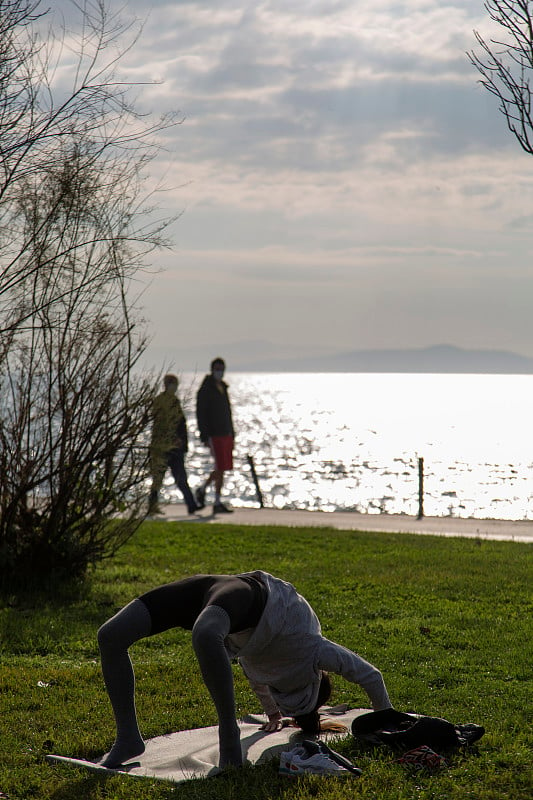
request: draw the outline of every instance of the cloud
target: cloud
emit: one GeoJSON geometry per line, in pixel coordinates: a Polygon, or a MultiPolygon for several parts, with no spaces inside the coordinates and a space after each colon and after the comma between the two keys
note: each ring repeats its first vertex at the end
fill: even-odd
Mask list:
{"type": "MultiPolygon", "coordinates": [[[[172,146],[185,152],[190,163],[227,161],[244,170],[289,168],[307,173],[340,172],[376,156],[372,144],[386,141],[387,167],[402,170],[407,163],[444,154],[451,158],[475,150],[513,147],[504,124],[496,115],[492,99],[475,85],[476,74],[464,53],[473,40],[466,9],[461,4],[415,3],[297,4],[268,3],[240,8],[223,3],[212,10],[202,3],[154,6],[142,37],[142,68],[160,76],[164,83],[156,98],[174,101],[186,116],[186,125],[176,133],[172,146]]],[[[155,92],[147,90],[146,103],[155,92]]]]}
{"type": "MultiPolygon", "coordinates": [[[[173,230],[176,252],[159,254],[155,263],[164,268],[147,292],[148,314],[158,322],[156,337],[234,341],[251,327],[266,338],[306,343],[319,334],[311,307],[320,309],[320,337],[329,343],[355,341],[366,347],[451,342],[450,326],[460,346],[504,344],[532,354],[533,326],[522,298],[530,289],[532,180],[529,162],[508,130],[494,98],[482,88],[466,54],[475,44],[473,28],[488,36],[490,25],[480,0],[266,0],[260,3],[131,0],[122,12],[145,20],[140,38],[120,67],[133,80],[158,82],[140,90],[139,102],[146,111],[181,109],[185,123],[162,138],[166,150],[152,167],[152,182],[162,179],[172,188],[161,199],[170,211],[185,211],[173,230]],[[174,297],[179,297],[180,315],[176,315],[174,297]],[[492,328],[500,303],[502,316],[492,328]]],[[[67,0],[57,0],[56,10],[67,6],[67,0]]]]}

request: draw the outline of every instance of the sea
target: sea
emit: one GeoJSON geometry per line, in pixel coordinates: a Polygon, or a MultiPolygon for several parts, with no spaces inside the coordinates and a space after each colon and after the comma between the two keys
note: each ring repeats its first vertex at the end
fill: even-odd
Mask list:
{"type": "MultiPolygon", "coordinates": [[[[270,508],[418,515],[422,499],[424,515],[524,520],[533,518],[533,452],[532,431],[533,375],[289,373],[227,373],[236,433],[233,472],[227,474],[224,493],[235,508],[254,508],[261,502],[270,508]]],[[[195,394],[204,375],[182,374],[179,392],[187,418],[190,442],[187,464],[190,485],[194,489],[210,470],[210,455],[198,439],[195,416],[195,394]]],[[[168,473],[162,495],[168,502],[183,502],[168,473]]]]}

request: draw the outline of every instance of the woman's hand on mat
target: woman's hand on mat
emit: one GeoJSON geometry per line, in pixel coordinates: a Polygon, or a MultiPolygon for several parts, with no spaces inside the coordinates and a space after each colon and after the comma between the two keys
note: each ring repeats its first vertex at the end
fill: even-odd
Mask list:
{"type": "Polygon", "coordinates": [[[268,722],[262,724],[261,729],[269,732],[273,732],[281,730],[284,726],[284,721],[280,712],[274,713],[276,714],[269,715],[268,722]]]}

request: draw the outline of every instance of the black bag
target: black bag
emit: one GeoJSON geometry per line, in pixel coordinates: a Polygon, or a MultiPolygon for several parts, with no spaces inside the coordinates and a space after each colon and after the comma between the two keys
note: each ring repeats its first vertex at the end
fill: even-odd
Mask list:
{"type": "Polygon", "coordinates": [[[367,713],[355,718],[352,723],[352,733],[357,740],[363,743],[373,745],[387,745],[395,750],[403,752],[414,749],[422,745],[426,745],[437,753],[470,745],[482,737],[485,731],[483,727],[471,723],[463,725],[455,725],[441,718],[402,712],[391,708],[380,711],[367,713]]]}

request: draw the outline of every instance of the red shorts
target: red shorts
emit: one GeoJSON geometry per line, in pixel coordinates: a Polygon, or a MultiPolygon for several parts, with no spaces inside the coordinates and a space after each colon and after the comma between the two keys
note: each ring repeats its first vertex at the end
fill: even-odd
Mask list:
{"type": "Polygon", "coordinates": [[[233,470],[233,458],[232,458],[234,438],[230,435],[225,435],[223,436],[214,436],[210,438],[209,442],[211,450],[215,463],[215,468],[220,471],[233,470]]]}

